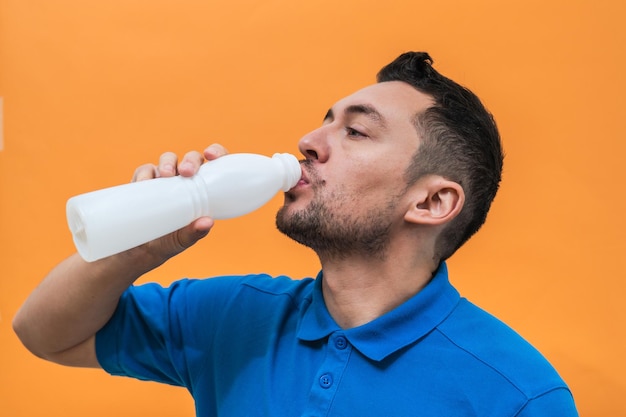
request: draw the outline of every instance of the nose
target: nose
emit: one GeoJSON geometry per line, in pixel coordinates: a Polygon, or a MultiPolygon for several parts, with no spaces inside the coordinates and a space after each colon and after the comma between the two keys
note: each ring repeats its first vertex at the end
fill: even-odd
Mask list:
{"type": "Polygon", "coordinates": [[[330,154],[330,149],[327,129],[324,128],[327,126],[323,126],[307,134],[300,139],[299,144],[299,149],[306,159],[314,160],[321,163],[325,163],[328,159],[330,154]]]}

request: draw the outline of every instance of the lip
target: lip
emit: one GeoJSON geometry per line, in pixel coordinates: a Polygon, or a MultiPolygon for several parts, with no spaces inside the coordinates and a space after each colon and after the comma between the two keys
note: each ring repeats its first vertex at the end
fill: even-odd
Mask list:
{"type": "Polygon", "coordinates": [[[301,164],[302,173],[301,177],[296,186],[305,185],[309,184],[310,182],[306,171],[304,165],[301,164]]]}
{"type": "Polygon", "coordinates": [[[304,187],[310,184],[310,181],[303,164],[301,164],[302,174],[299,180],[296,184],[291,190],[293,190],[304,187]]]}

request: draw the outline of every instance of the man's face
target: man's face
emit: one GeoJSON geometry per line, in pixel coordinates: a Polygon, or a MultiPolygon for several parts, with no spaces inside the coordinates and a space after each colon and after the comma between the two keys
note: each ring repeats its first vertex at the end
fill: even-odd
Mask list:
{"type": "Polygon", "coordinates": [[[419,139],[414,123],[414,117],[432,104],[432,99],[404,82],[393,81],[371,85],[337,102],[328,112],[321,127],[309,133],[300,140],[299,147],[306,160],[303,164],[303,179],[285,195],[285,203],[277,215],[277,226],[281,231],[295,240],[315,250],[321,256],[345,256],[356,253],[382,256],[391,234],[401,223],[409,204],[405,197],[406,185],[405,172],[419,145],[419,139]]]}

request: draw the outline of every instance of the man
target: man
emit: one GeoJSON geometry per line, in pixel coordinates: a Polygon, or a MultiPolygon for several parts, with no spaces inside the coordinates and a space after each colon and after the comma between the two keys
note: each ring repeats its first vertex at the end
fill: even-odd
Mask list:
{"type": "MultiPolygon", "coordinates": [[[[498,131],[492,118],[474,94],[436,72],[427,53],[405,53],[380,71],[377,82],[339,101],[328,112],[321,127],[300,139],[299,148],[304,156],[302,180],[285,195],[285,202],[277,216],[277,227],[288,236],[316,251],[323,267],[316,279],[295,280],[261,275],[178,281],[166,289],[154,284],[131,286],[138,277],[186,249],[209,232],[213,221],[205,217],[172,234],[129,251],[89,264],[75,255],[58,265],[28,299],[13,321],[15,330],[29,349],[46,359],[66,365],[102,367],[111,373],[184,386],[193,394],[198,416],[546,416],[577,416],[570,390],[544,358],[510,328],[459,296],[448,280],[445,260],[481,227],[498,188],[503,160],[498,131]]],[[[226,153],[222,147],[213,144],[202,154],[190,152],[179,163],[172,153],[163,154],[158,166],[146,165],[137,169],[134,180],[176,175],[192,176],[206,157],[209,161],[226,153]]]]}

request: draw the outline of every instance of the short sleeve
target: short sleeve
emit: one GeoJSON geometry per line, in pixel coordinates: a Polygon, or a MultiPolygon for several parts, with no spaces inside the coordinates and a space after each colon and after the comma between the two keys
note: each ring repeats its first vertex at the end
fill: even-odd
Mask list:
{"type": "Polygon", "coordinates": [[[578,413],[571,393],[567,388],[560,388],[551,391],[529,401],[526,405],[515,417],[552,417],[556,416],[563,417],[578,417],[578,413]]]}
{"type": "Polygon", "coordinates": [[[238,282],[235,277],[222,277],[200,280],[180,280],[166,288],[154,283],[130,287],[123,295],[113,316],[109,321],[96,335],[96,355],[102,367],[111,374],[187,387],[191,384],[190,370],[203,365],[195,363],[203,357],[196,352],[207,350],[211,345],[212,327],[220,320],[219,313],[238,282]]]}

